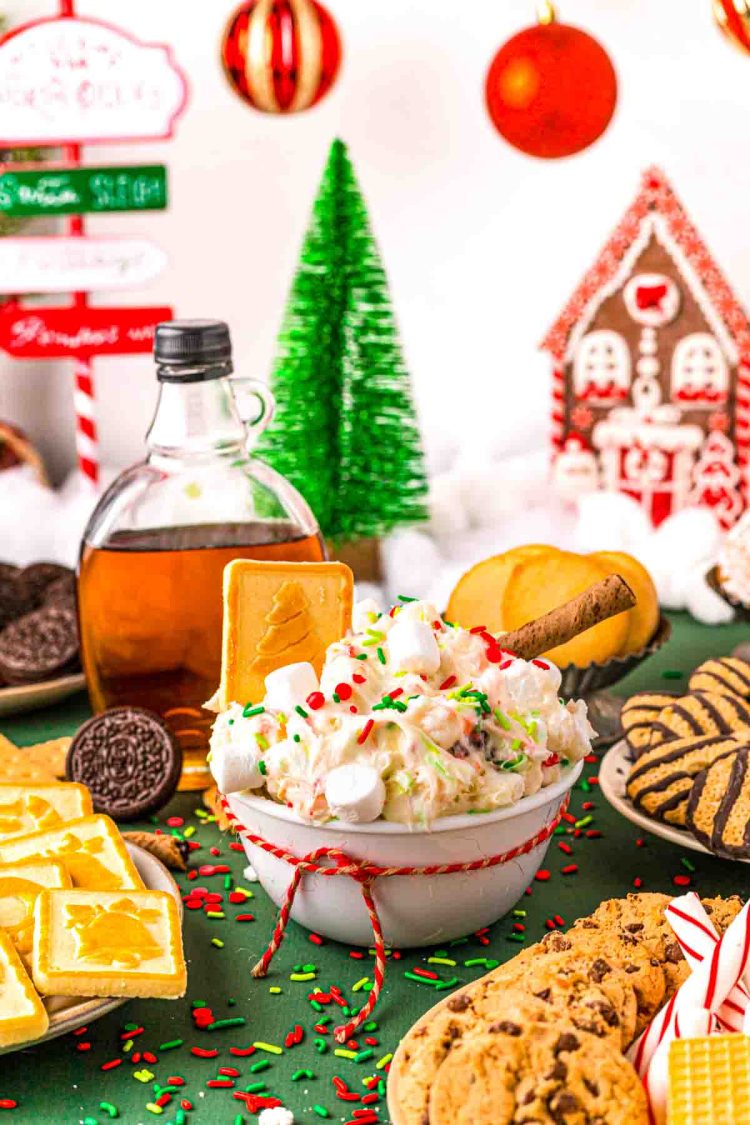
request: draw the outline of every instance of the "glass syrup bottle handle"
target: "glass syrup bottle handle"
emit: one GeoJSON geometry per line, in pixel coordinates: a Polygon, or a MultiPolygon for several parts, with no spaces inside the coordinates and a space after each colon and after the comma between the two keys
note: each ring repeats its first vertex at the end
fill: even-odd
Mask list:
{"type": "Polygon", "coordinates": [[[242,377],[234,377],[230,379],[238,411],[247,433],[247,446],[253,444],[270,423],[274,415],[276,406],[275,399],[267,385],[258,380],[242,377]],[[249,408],[249,400],[254,400],[255,409],[249,408]]]}

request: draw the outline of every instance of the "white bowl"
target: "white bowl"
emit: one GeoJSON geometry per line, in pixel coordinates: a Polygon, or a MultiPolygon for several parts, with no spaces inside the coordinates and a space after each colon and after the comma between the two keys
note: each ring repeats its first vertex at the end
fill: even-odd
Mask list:
{"type": "MultiPolygon", "coordinates": [[[[530,840],[555,818],[566,795],[582,772],[583,762],[566,769],[561,780],[505,809],[477,815],[456,815],[437,819],[430,829],[411,829],[399,823],[380,821],[362,825],[344,825],[337,821],[323,825],[310,824],[285,807],[266,798],[237,793],[227,799],[236,818],[254,834],[301,857],[321,847],[339,848],[350,856],[382,866],[420,866],[465,863],[503,853],[530,840]]],[[[550,841],[543,842],[528,853],[496,867],[465,873],[395,876],[376,879],[374,894],[386,942],[398,948],[439,944],[495,922],[515,904],[540,867],[550,841]]],[[[291,918],[314,932],[350,945],[372,946],[372,930],[359,885],[353,878],[305,874],[296,893],[291,918]]],[[[289,864],[242,838],[245,850],[265,890],[278,906],[283,900],[293,872],[289,864]]]]}

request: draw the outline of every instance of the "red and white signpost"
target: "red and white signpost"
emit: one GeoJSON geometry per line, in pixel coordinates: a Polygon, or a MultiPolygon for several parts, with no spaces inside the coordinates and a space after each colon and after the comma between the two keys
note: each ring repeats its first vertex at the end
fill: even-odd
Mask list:
{"type": "MultiPolygon", "coordinates": [[[[187,99],[187,83],[167,46],[143,43],[107,23],[74,15],[74,0],[60,0],[59,16],[26,23],[0,39],[0,147],[43,146],[62,148],[63,160],[54,167],[72,171],[83,168],[81,145],[169,138],[187,99]]],[[[77,454],[81,472],[95,488],[99,474],[99,454],[94,405],[93,359],[97,355],[134,354],[151,351],[156,323],[171,317],[171,308],[90,307],[88,297],[91,289],[118,289],[142,284],[160,273],[166,260],[160,248],[142,239],[86,238],[83,213],[66,216],[66,235],[60,238],[17,238],[0,240],[0,292],[12,296],[25,289],[38,293],[74,291],[72,305],[61,307],[28,307],[15,298],[0,308],[0,348],[18,359],[73,359],[77,454]]],[[[107,209],[139,210],[138,197],[125,195],[121,209],[116,205],[107,209]]],[[[2,167],[5,175],[29,169],[8,164],[2,167]]],[[[123,167],[123,184],[140,169],[123,167]]]]}

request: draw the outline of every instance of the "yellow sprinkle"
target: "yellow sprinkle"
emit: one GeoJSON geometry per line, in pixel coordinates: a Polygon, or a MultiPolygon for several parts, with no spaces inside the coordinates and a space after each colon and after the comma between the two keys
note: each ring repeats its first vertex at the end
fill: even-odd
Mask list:
{"type": "Polygon", "coordinates": [[[275,1055],[279,1055],[283,1054],[283,1049],[278,1046],[260,1041],[257,1041],[252,1044],[257,1049],[263,1050],[275,1055]]]}
{"type": "Polygon", "coordinates": [[[367,977],[362,978],[352,986],[352,992],[357,992],[361,990],[368,982],[369,978],[367,977]]]}
{"type": "Polygon", "coordinates": [[[383,1056],[376,1064],[376,1069],[381,1069],[385,1066],[391,1061],[393,1057],[393,1053],[391,1052],[383,1056]]]}
{"type": "Polygon", "coordinates": [[[163,1114],[163,1107],[159,1106],[154,1103],[147,1103],[146,1107],[152,1114],[159,1115],[163,1114]]]}
{"type": "Polygon", "coordinates": [[[211,939],[211,942],[215,947],[220,948],[224,948],[224,942],[219,939],[215,937],[211,939]]]}
{"type": "Polygon", "coordinates": [[[192,837],[195,833],[196,830],[194,825],[188,825],[183,831],[183,836],[188,839],[192,837]]]}
{"type": "Polygon", "coordinates": [[[134,1041],[132,1039],[128,1039],[122,1046],[122,1050],[127,1053],[131,1051],[134,1045],[134,1041]]]}
{"type": "Polygon", "coordinates": [[[269,986],[269,993],[274,995],[281,994],[282,990],[279,986],[269,986]]]}
{"type": "Polygon", "coordinates": [[[429,964],[439,964],[454,967],[458,964],[456,961],[449,958],[435,957],[434,956],[427,959],[429,964]]]}
{"type": "Polygon", "coordinates": [[[154,1078],[154,1074],[146,1069],[141,1070],[133,1072],[133,1077],[139,1081],[143,1083],[149,1082],[154,1078]]]}
{"type": "Polygon", "coordinates": [[[357,1055],[356,1051],[339,1048],[334,1050],[334,1056],[350,1059],[355,1059],[357,1055]]]}

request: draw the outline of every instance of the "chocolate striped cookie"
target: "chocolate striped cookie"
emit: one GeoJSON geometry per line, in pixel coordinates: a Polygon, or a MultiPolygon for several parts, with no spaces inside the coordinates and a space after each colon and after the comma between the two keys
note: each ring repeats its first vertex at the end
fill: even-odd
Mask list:
{"type": "Polygon", "coordinates": [[[697,667],[692,674],[688,682],[689,691],[704,691],[726,695],[735,695],[746,699],[750,698],[750,664],[736,656],[708,660],[697,667]]]}
{"type": "Polygon", "coordinates": [[[750,858],[750,748],[743,747],[734,754],[720,759],[704,770],[696,778],[688,804],[686,823],[697,839],[710,850],[718,854],[734,858],[750,858]]]}
{"type": "Polygon", "coordinates": [[[649,746],[650,750],[671,740],[712,735],[727,735],[750,728],[750,702],[734,695],[698,691],[671,701],[659,714],[653,724],[649,746]]]}
{"type": "Polygon", "coordinates": [[[652,727],[662,710],[677,699],[676,693],[651,693],[645,692],[636,694],[626,701],[621,710],[621,723],[627,743],[635,760],[648,748],[651,739],[652,727]]]}
{"type": "Polygon", "coordinates": [[[747,738],[715,736],[695,737],[675,740],[649,750],[634,764],[627,782],[627,795],[636,807],[655,819],[683,826],[686,822],[687,805],[696,775],[724,756],[736,754],[740,748],[750,745],[750,731],[747,738]]]}

